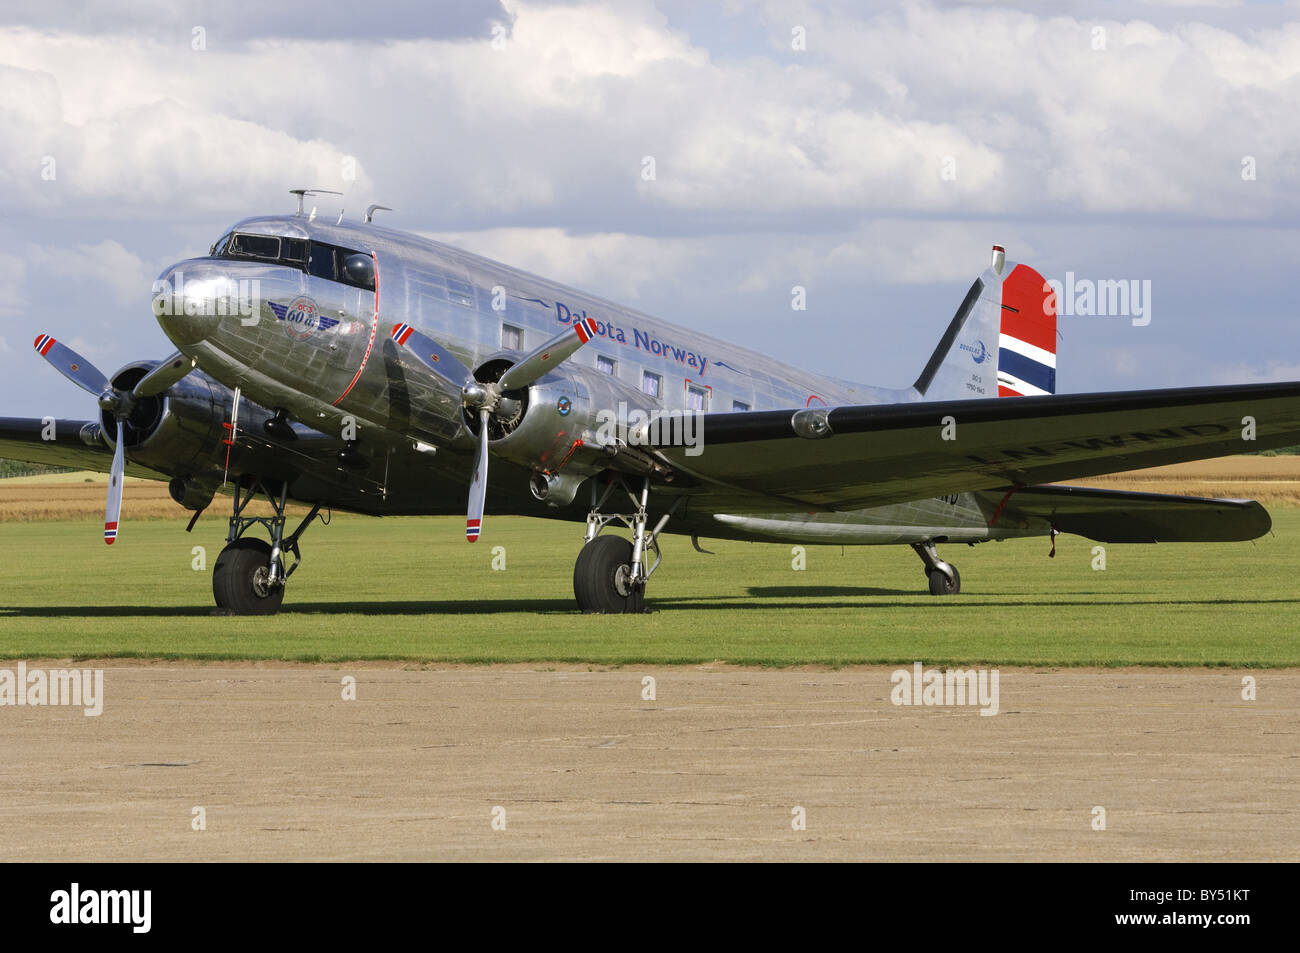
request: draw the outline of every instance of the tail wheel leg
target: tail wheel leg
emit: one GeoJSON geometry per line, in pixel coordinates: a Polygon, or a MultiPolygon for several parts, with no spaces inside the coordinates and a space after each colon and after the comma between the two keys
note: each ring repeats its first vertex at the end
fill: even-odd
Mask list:
{"type": "Polygon", "coordinates": [[[961,585],[960,576],[955,566],[940,559],[933,541],[911,544],[924,563],[929,585],[930,595],[954,595],[960,592],[961,585]]]}

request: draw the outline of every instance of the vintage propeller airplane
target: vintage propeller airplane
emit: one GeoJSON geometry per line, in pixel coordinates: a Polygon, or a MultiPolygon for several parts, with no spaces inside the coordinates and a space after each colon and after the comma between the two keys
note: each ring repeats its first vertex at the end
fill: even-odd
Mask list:
{"type": "Polygon", "coordinates": [[[479,539],[485,511],[586,521],[573,579],[578,607],[589,612],[640,612],[665,531],[704,537],[803,543],[908,544],[921,556],[932,594],[956,594],[961,579],[936,546],[1067,532],[1110,543],[1250,540],[1268,531],[1271,519],[1259,504],[1048,485],[1098,474],[1300,443],[1300,382],[1056,396],[1056,299],[1041,275],[996,247],[913,386],[890,391],[820,375],[460,250],[372,223],[373,205],[361,221],[324,221],[302,207],[311,190],[298,189],[298,213],[239,221],[202,257],[172,265],[155,282],[153,313],[179,352],[163,360],[131,363],[109,377],[47,333],[35,338],[36,352],[99,402],[96,420],[0,419],[0,457],[110,472],[104,540],[118,540],[124,474],[170,481],[171,497],[197,517],[226,486],[234,497],[226,546],[215,566],[213,589],[218,608],[236,614],[274,614],[301,559],[301,536],[324,509],[378,516],[467,512],[467,539],[479,539]],[[293,501],[312,507],[307,519],[287,534],[286,506],[293,501]],[[272,517],[246,516],[248,503],[262,495],[272,504],[272,517]],[[619,521],[632,538],[602,532],[619,521]]]}

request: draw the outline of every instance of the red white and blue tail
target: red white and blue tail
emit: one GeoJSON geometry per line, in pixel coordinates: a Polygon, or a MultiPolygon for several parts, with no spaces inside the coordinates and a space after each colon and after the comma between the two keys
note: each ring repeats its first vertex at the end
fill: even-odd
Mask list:
{"type": "Polygon", "coordinates": [[[994,245],[991,265],[973,284],[914,387],[926,400],[954,400],[987,397],[1042,396],[1056,393],[1056,298],[1050,285],[1030,266],[1007,261],[1003,247],[994,245]]]}
{"type": "MultiPolygon", "coordinates": [[[[1040,396],[1056,393],[1056,298],[1040,273],[1026,265],[1016,264],[1001,282],[1001,324],[1000,328],[997,381],[999,396],[1040,396]]],[[[1003,250],[999,246],[994,246],[996,255],[1003,250]]]]}

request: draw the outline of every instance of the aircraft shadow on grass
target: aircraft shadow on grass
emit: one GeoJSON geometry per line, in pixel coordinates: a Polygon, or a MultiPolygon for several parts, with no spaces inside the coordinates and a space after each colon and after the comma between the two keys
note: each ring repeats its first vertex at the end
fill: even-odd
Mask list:
{"type": "MultiPolygon", "coordinates": [[[[281,609],[281,615],[355,615],[396,616],[423,615],[487,615],[521,613],[578,615],[569,599],[457,600],[375,602],[308,602],[281,609]]],[[[778,609],[870,609],[873,603],[861,601],[864,597],[910,595],[915,593],[899,590],[833,586],[827,587],[754,587],[751,600],[717,600],[706,597],[656,598],[648,607],[720,611],[778,609]],[[794,596],[816,601],[792,601],[794,596]]],[[[224,614],[207,605],[197,606],[20,606],[0,609],[0,618],[130,618],[134,617],[177,618],[219,617],[224,614]]],[[[880,608],[943,609],[950,612],[996,608],[1058,607],[1155,606],[1172,604],[1144,599],[1085,598],[1063,599],[1046,596],[1037,599],[1025,598],[970,601],[919,597],[912,601],[891,601],[880,608]]],[[[1300,605],[1299,597],[1274,599],[1191,599],[1171,601],[1177,605],[1215,606],[1300,605]]],[[[1068,593],[1080,596],[1094,596],[1090,593],[1068,593]]]]}

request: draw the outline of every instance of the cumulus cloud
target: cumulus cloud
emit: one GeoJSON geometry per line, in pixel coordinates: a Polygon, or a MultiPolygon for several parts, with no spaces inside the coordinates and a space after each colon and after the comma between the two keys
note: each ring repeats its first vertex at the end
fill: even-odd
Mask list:
{"type": "Polygon", "coordinates": [[[865,16],[853,7],[803,9],[808,50],[789,49],[789,14],[766,10],[774,48],[750,57],[715,57],[648,2],[548,5],[506,0],[500,35],[358,43],[277,36],[209,51],[192,51],[187,38],[55,35],[17,28],[0,31],[0,75],[7,89],[0,172],[16,201],[30,208],[116,202],[143,214],[162,206],[211,211],[232,198],[273,203],[292,184],[344,189],[359,207],[381,190],[388,203],[454,228],[528,224],[544,213],[586,230],[616,214],[734,231],[816,217],[891,213],[1010,214],[1052,209],[1058,214],[1121,213],[1264,219],[1300,209],[1300,158],[1287,133],[1300,101],[1300,24],[1239,34],[1205,24],[1075,19],[992,7],[942,7],[919,1],[865,16]],[[60,161],[56,183],[38,175],[44,155],[60,161]],[[1254,180],[1241,178],[1245,157],[1253,157],[1254,180]],[[355,159],[355,179],[342,171],[349,155],[355,159]],[[646,156],[654,158],[654,178],[644,176],[646,156]]]}
{"type": "MultiPolygon", "coordinates": [[[[1046,6],[911,0],[894,4],[741,2],[719,7],[631,0],[602,3],[460,0],[441,17],[380,2],[362,27],[332,13],[294,30],[294,16],[248,0],[215,6],[152,4],[139,13],[100,5],[81,20],[58,1],[0,13],[0,185],[5,197],[0,267],[22,279],[0,308],[9,344],[47,328],[13,325],[58,316],[49,329],[89,343],[106,365],[170,350],[145,306],[150,278],[167,263],[203,250],[236,218],[293,208],[289,187],[322,187],[348,193],[319,203],[355,215],[372,201],[396,207],[384,220],[841,376],[883,380],[924,360],[994,240],[1047,274],[1154,278],[1159,312],[1145,337],[1120,322],[1064,325],[1063,376],[1085,389],[1130,385],[1135,361],[1143,384],[1190,383],[1240,359],[1243,374],[1294,344],[1287,277],[1300,247],[1292,225],[1300,208],[1300,153],[1291,133],[1300,105],[1300,31],[1292,7],[1249,5],[1232,11],[1144,4],[1131,19],[1095,18],[1082,0],[1046,6]],[[810,312],[791,316],[790,286],[807,286],[810,312]],[[192,49],[191,25],[206,25],[206,50],[192,49]],[[792,26],[806,30],[807,50],[791,48],[792,26]],[[792,323],[817,329],[790,340],[792,323]]],[[[0,413],[25,397],[27,348],[0,366],[0,413]]]]}
{"type": "Polygon", "coordinates": [[[119,302],[140,301],[151,286],[151,274],[140,257],[115,240],[106,239],[97,243],[84,243],[69,247],[34,245],[29,247],[26,259],[43,280],[65,290],[69,284],[90,284],[96,291],[108,289],[119,302]]]}

